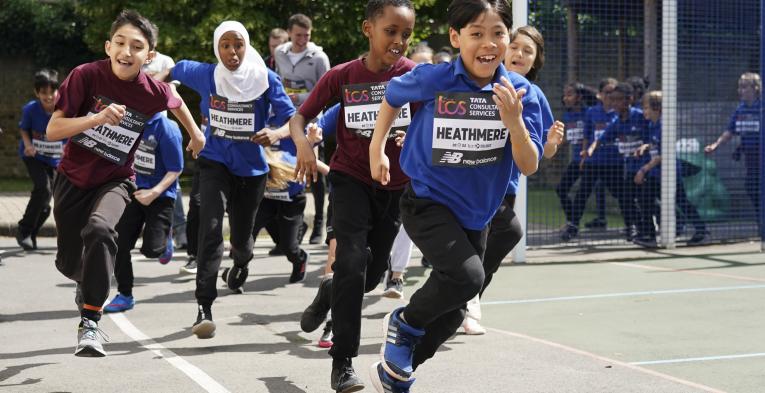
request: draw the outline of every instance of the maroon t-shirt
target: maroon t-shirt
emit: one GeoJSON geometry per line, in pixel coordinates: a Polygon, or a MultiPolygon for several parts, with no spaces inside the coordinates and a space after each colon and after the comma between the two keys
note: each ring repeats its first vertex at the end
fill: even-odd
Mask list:
{"type": "MultiPolygon", "coordinates": [[[[126,106],[128,110],[146,116],[147,120],[157,113],[169,109],[179,108],[183,103],[173,95],[168,84],[157,81],[141,71],[133,81],[122,81],[111,70],[110,58],[102,60],[80,65],[73,70],[59,88],[59,96],[55,105],[55,110],[60,110],[69,118],[79,117],[98,112],[96,102],[97,98],[105,98],[109,101],[126,106]]],[[[133,164],[134,154],[140,143],[135,143],[129,151],[124,163],[118,164],[99,155],[76,143],[67,143],[58,171],[66,176],[75,186],[85,189],[96,187],[116,179],[134,178],[133,164]]]]}
{"type": "MultiPolygon", "coordinates": [[[[313,119],[329,104],[333,104],[337,102],[343,103],[343,86],[379,82],[387,82],[393,78],[404,74],[413,69],[416,64],[403,56],[387,71],[379,73],[374,73],[367,69],[362,60],[355,60],[335,66],[320,79],[305,102],[301,106],[298,111],[307,119],[313,119]]],[[[371,176],[369,164],[369,147],[371,139],[360,136],[348,129],[345,123],[345,110],[344,105],[339,111],[336,134],[337,147],[330,164],[330,168],[349,175],[371,186],[375,183],[371,176]]],[[[401,148],[396,145],[394,139],[388,139],[385,148],[385,152],[390,161],[390,182],[382,189],[393,190],[401,189],[410,181],[401,169],[399,162],[401,148]]]]}

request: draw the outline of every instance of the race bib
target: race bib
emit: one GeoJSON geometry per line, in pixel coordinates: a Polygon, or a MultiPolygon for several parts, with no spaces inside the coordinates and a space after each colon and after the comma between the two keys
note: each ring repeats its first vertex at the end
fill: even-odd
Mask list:
{"type": "MultiPolygon", "coordinates": [[[[71,138],[74,143],[109,161],[119,165],[124,165],[128,160],[130,151],[139,140],[148,117],[128,107],[124,116],[117,126],[105,124],[87,130],[71,138]]],[[[98,96],[92,110],[87,116],[93,116],[110,105],[114,101],[102,96],[98,96]]]]}
{"type": "Polygon", "coordinates": [[[294,94],[307,93],[308,91],[306,82],[303,80],[293,80],[284,78],[283,81],[283,85],[287,94],[294,94]]]}
{"type": "Polygon", "coordinates": [[[643,143],[642,138],[636,135],[634,136],[622,135],[616,142],[619,153],[626,157],[632,155],[643,143]]]}
{"type": "Polygon", "coordinates": [[[264,193],[264,198],[272,200],[291,202],[292,200],[287,190],[271,190],[267,189],[264,193]]]}
{"type": "Polygon", "coordinates": [[[153,144],[142,139],[135,154],[134,165],[135,172],[143,175],[152,176],[155,174],[156,140],[153,144]]]}
{"type": "Polygon", "coordinates": [[[44,140],[36,139],[32,139],[32,143],[38,154],[42,155],[46,157],[57,159],[61,158],[63,154],[63,141],[59,141],[53,142],[44,140]]]}
{"type": "Polygon", "coordinates": [[[737,120],[735,123],[735,128],[737,133],[741,135],[749,133],[760,133],[760,125],[758,120],[737,120]]]}
{"type": "Polygon", "coordinates": [[[566,123],[566,139],[569,143],[574,144],[578,144],[582,143],[583,137],[584,121],[578,121],[576,122],[566,123]]]}
{"type": "MultiPolygon", "coordinates": [[[[347,129],[362,138],[371,139],[375,123],[387,86],[387,82],[381,82],[379,83],[361,84],[347,85],[343,86],[343,97],[344,121],[347,129]]],[[[392,125],[388,138],[395,137],[395,132],[399,130],[405,131],[411,120],[411,112],[409,103],[406,103],[400,110],[398,115],[392,125]]]]}
{"type": "Polygon", "coordinates": [[[229,101],[227,98],[216,95],[210,95],[209,124],[212,136],[238,141],[249,141],[250,137],[254,135],[255,131],[255,101],[245,102],[239,102],[229,101]]]}
{"type": "Polygon", "coordinates": [[[474,93],[440,92],[436,94],[434,113],[432,145],[432,162],[433,166],[473,167],[492,164],[502,161],[508,136],[508,131],[500,119],[499,112],[491,97],[492,93],[488,92],[474,93]]]}

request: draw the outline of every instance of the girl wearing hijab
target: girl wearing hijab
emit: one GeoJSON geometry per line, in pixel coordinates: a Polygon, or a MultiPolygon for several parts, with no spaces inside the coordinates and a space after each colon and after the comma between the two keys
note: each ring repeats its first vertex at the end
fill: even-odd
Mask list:
{"type": "Polygon", "coordinates": [[[224,21],[215,29],[213,47],[218,63],[212,64],[182,59],[170,72],[170,78],[188,86],[199,94],[209,143],[200,155],[198,163],[201,205],[199,223],[197,259],[196,297],[199,312],[191,331],[200,339],[213,338],[216,327],[212,317],[211,306],[217,295],[215,282],[224,250],[222,222],[227,206],[229,215],[231,254],[234,266],[227,271],[226,280],[229,288],[239,293],[248,275],[247,265],[252,258],[253,239],[252,234],[257,209],[263,197],[269,169],[264,149],[279,139],[290,135],[286,124],[296,111],[277,74],[268,69],[258,52],[250,45],[249,34],[241,23],[234,21],[224,21]],[[268,124],[280,127],[269,130],[268,124]]]}

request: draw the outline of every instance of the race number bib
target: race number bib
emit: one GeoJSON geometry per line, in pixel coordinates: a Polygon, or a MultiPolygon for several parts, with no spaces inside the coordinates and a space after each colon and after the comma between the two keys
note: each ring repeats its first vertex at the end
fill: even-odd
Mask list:
{"type": "Polygon", "coordinates": [[[287,190],[273,190],[267,189],[264,193],[264,198],[272,200],[282,201],[287,202],[291,202],[292,200],[287,190]]]}
{"type": "Polygon", "coordinates": [[[36,139],[32,139],[32,143],[38,154],[42,155],[46,157],[57,159],[61,158],[63,154],[63,141],[57,141],[53,142],[44,140],[36,139]]]}
{"type": "Polygon", "coordinates": [[[759,121],[755,119],[751,119],[752,116],[747,116],[743,115],[739,116],[735,123],[735,127],[736,133],[741,135],[753,133],[758,135],[760,131],[760,126],[759,121]]]}
{"type": "Polygon", "coordinates": [[[250,137],[254,135],[255,131],[255,101],[245,102],[236,102],[228,100],[227,98],[216,95],[210,95],[209,124],[212,136],[238,141],[249,141],[250,137]]]}
{"type": "Polygon", "coordinates": [[[287,94],[294,94],[307,93],[308,91],[306,82],[303,80],[293,80],[284,78],[283,81],[283,85],[287,94]]]}
{"type": "Polygon", "coordinates": [[[500,119],[499,112],[491,97],[493,93],[473,93],[439,92],[436,96],[434,112],[432,147],[432,165],[437,166],[470,167],[492,164],[502,161],[508,136],[508,131],[500,119]]]}
{"type": "Polygon", "coordinates": [[[134,167],[135,172],[143,175],[152,176],[155,174],[156,144],[156,140],[152,143],[142,139],[135,154],[134,167]]]}
{"type": "MultiPolygon", "coordinates": [[[[344,121],[347,129],[362,138],[371,139],[375,123],[387,86],[387,82],[381,82],[379,83],[361,84],[347,85],[343,86],[343,95],[344,121]]],[[[411,121],[411,112],[409,103],[406,103],[400,110],[398,115],[392,125],[388,138],[395,137],[395,132],[399,130],[405,131],[411,121]]]]}
{"type": "Polygon", "coordinates": [[[571,122],[566,124],[566,139],[569,143],[574,144],[578,144],[582,143],[583,137],[584,125],[584,121],[577,121],[575,122],[571,122]]]}
{"type": "Polygon", "coordinates": [[[619,152],[622,156],[627,157],[633,154],[643,143],[642,138],[638,135],[622,135],[616,140],[617,147],[619,152]]]}
{"type": "MultiPolygon", "coordinates": [[[[117,126],[105,124],[87,130],[71,138],[74,143],[109,161],[119,165],[124,165],[128,160],[130,151],[139,140],[148,117],[132,109],[127,108],[124,116],[117,126]]],[[[87,116],[93,116],[110,105],[114,101],[102,96],[98,96],[92,110],[87,116]]]]}

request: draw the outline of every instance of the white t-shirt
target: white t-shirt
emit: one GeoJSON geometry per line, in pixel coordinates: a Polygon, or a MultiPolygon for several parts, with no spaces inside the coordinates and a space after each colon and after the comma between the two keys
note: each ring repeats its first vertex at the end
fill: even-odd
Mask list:
{"type": "Polygon", "coordinates": [[[291,50],[287,51],[287,55],[291,62],[293,66],[296,65],[299,60],[306,54],[307,50],[307,48],[302,51],[297,53],[296,53],[291,50]]]}

